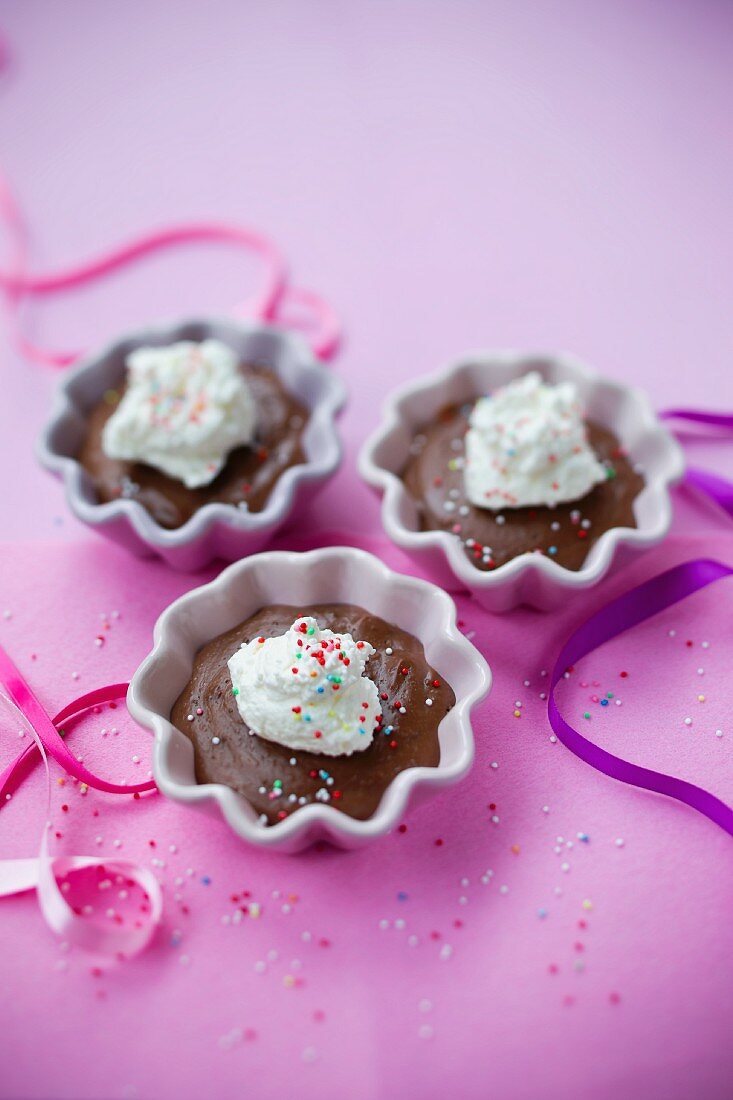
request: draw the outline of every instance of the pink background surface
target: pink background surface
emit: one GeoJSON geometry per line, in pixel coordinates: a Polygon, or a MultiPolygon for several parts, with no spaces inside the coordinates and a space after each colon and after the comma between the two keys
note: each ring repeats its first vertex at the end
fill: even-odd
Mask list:
{"type": "MultiPolygon", "coordinates": [[[[4,0],[0,22],[14,61],[0,83],[0,166],[24,201],[39,269],[61,266],[163,222],[199,216],[240,219],[272,233],[291,257],[296,278],[328,295],[344,319],[349,339],[338,362],[352,394],[342,421],[347,462],[314,508],[312,527],[376,533],[379,508],[354,476],[353,460],[386,389],[477,347],[569,348],[610,376],[644,385],[657,403],[731,407],[733,219],[730,143],[733,9],[726,3],[314,4],[41,4],[4,0]]],[[[155,798],[140,803],[54,791],[69,804],[62,842],[74,853],[88,851],[165,860],[166,924],[146,956],[98,979],[82,955],[62,952],[28,897],[1,906],[0,1094],[9,1097],[169,1097],[299,1095],[526,1097],[721,1097],[730,1095],[730,841],[694,813],[597,776],[548,739],[537,679],[583,608],[560,618],[467,616],[495,671],[496,689],[477,717],[477,766],[463,787],[409,816],[407,830],[358,855],[261,856],[241,847],[222,827],[155,798]],[[223,925],[243,888],[263,904],[262,918],[223,925]]],[[[193,581],[129,559],[93,538],[66,513],[60,489],[32,460],[32,442],[46,416],[54,376],[25,364],[3,343],[0,445],[13,470],[0,487],[5,540],[38,540],[0,550],[0,599],[14,617],[0,621],[0,637],[51,709],[86,688],[129,674],[148,647],[156,613],[193,581]],[[93,648],[101,612],[123,612],[103,650],[93,648]]],[[[730,799],[729,646],[721,585],[598,654],[586,676],[612,691],[624,665],[623,705],[592,721],[599,739],[695,777],[730,799]]],[[[147,319],[227,309],[254,283],[255,269],[224,248],[172,254],[29,315],[33,335],[52,343],[88,347],[147,319]]],[[[700,537],[651,556],[605,593],[700,550],[733,560],[720,517],[679,494],[677,530],[700,537]]],[[[1,855],[33,855],[43,814],[39,774],[2,810],[1,855]]],[[[93,723],[77,734],[89,761],[125,766],[145,736],[120,722],[121,737],[102,741],[93,723]]],[[[695,460],[726,472],[726,449],[696,444],[695,460]]],[[[567,686],[569,714],[586,703],[575,681],[567,686]]]]}

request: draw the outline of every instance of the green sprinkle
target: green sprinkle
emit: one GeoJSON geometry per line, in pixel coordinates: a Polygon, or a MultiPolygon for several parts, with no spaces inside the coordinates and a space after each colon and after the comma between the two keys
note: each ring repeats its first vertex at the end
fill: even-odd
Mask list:
{"type": "Polygon", "coordinates": [[[583,715],[584,719],[585,719],[589,720],[591,717],[590,712],[586,711],[583,715]]]}
{"type": "Polygon", "coordinates": [[[606,695],[607,698],[610,699],[614,698],[614,694],[611,692],[607,692],[606,695]]]}
{"type": "Polygon", "coordinates": [[[616,471],[613,467],[609,466],[606,469],[606,476],[607,480],[613,480],[616,476],[616,471]]]}
{"type": "Polygon", "coordinates": [[[308,635],[312,635],[315,633],[315,629],[314,627],[310,627],[309,629],[308,627],[307,633],[308,635]]]}
{"type": "Polygon", "coordinates": [[[235,687],[232,689],[232,693],[235,697],[236,696],[239,694],[239,689],[235,687]]]}

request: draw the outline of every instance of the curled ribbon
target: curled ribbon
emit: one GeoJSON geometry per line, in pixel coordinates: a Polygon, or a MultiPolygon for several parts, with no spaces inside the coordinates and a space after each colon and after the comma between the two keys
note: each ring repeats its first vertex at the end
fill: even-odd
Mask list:
{"type": "Polygon", "coordinates": [[[47,781],[47,811],[38,858],[0,860],[0,897],[15,895],[35,888],[41,911],[50,928],[70,943],[108,959],[133,956],[147,946],[162,915],[162,894],[160,885],[150,870],[127,860],[107,860],[92,856],[52,857],[49,852],[51,781],[48,755],[53,756],[68,773],[87,785],[109,793],[136,794],[156,790],[153,780],[131,785],[110,783],[91,772],[70,752],[61,737],[61,729],[90,710],[105,704],[113,705],[126,694],[127,684],[117,684],[95,690],[78,698],[51,719],[7,653],[0,646],[0,695],[18,719],[32,733],[33,741],[0,775],[0,807],[5,803],[39,757],[44,764],[47,781]],[[89,867],[104,869],[108,874],[122,876],[126,883],[135,883],[144,892],[149,908],[146,920],[133,923],[95,924],[70,906],[58,884],[58,877],[89,867]]]}
{"type": "Polygon", "coordinates": [[[696,559],[681,564],[641,584],[602,608],[574,632],[563,648],[554,667],[548,701],[548,717],[553,730],[564,745],[590,766],[617,780],[675,798],[703,814],[733,837],[733,809],[709,792],[689,782],[627,761],[594,744],[568,723],[559,712],[554,692],[565,671],[602,644],[714,582],[733,575],[733,569],[714,560],[696,559]]]}
{"type": "Polygon", "coordinates": [[[24,297],[48,295],[91,283],[148,255],[182,244],[206,242],[232,244],[259,255],[265,266],[264,287],[256,297],[237,310],[274,324],[280,323],[309,332],[312,349],[319,358],[328,359],[333,355],[340,341],[340,325],[334,312],[325,300],[313,291],[288,285],[287,266],[281,253],[271,240],[257,231],[232,223],[209,221],[183,223],[152,231],[107,252],[94,260],[48,275],[27,275],[29,247],[24,219],[8,185],[0,174],[0,216],[4,222],[10,239],[11,253],[9,270],[0,271],[0,290],[3,294],[16,345],[26,358],[46,366],[65,367],[76,361],[83,353],[46,350],[30,342],[21,332],[18,315],[24,297]],[[305,319],[292,310],[305,310],[305,319]]]}
{"type": "MultiPolygon", "coordinates": [[[[694,808],[733,836],[733,809],[708,791],[678,778],[630,763],[595,745],[576,730],[560,714],[555,698],[555,689],[567,668],[610,639],[644,621],[708,585],[733,574],[733,570],[721,563],[706,559],[695,559],[673,568],[643,583],[604,607],[577,629],[564,646],[555,664],[548,701],[548,718],[555,733],[567,748],[591,766],[617,780],[670,796],[694,808]]],[[[733,483],[724,478],[699,469],[687,468],[685,481],[707,495],[733,518],[733,483]]],[[[733,415],[690,409],[669,409],[658,414],[665,420],[681,420],[731,431],[733,427],[733,415]]]]}

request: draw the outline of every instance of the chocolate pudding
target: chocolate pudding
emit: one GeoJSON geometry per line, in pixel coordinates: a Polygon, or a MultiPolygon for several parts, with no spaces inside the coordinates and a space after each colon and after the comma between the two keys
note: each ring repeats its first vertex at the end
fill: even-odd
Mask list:
{"type": "Polygon", "coordinates": [[[244,363],[241,368],[256,403],[257,415],[255,444],[232,449],[219,475],[207,485],[190,489],[180,481],[146,464],[110,458],[103,449],[102,433],[125,391],[125,384],[110,392],[90,412],[87,436],[77,458],[91,478],[100,502],[116,500],[122,497],[137,500],[161,527],[170,529],[182,526],[205,504],[216,501],[258,512],[263,509],[277,480],[286,469],[306,462],[301,440],[309,414],[306,406],[287,391],[279,378],[269,367],[244,363]]]}
{"type": "Polygon", "coordinates": [[[463,473],[464,439],[472,406],[448,405],[441,410],[433,423],[426,425],[416,434],[402,478],[417,505],[421,530],[445,530],[459,537],[468,558],[479,570],[490,571],[525,553],[541,552],[572,571],[580,569],[590,550],[604,532],[615,527],[636,527],[632,504],[645,485],[642,476],[634,470],[614,433],[591,420],[586,423],[589,443],[607,470],[606,480],[596,485],[582,499],[550,506],[509,508],[495,511],[472,504],[466,497],[463,473]]]}
{"type": "Polygon", "coordinates": [[[367,819],[374,813],[387,787],[399,772],[412,767],[437,767],[440,757],[437,727],[456,701],[452,690],[427,663],[422,645],[415,637],[359,607],[347,603],[304,607],[277,605],[264,608],[243,623],[206,644],[196,655],[191,679],[172,709],[171,721],[193,743],[197,782],[225,784],[244,796],[260,816],[261,824],[275,824],[306,804],[317,802],[332,805],[353,818],[367,819]],[[382,715],[368,748],[348,755],[333,756],[296,750],[252,734],[239,714],[227,662],[243,642],[282,635],[299,616],[313,616],[320,626],[371,643],[375,650],[367,662],[365,673],[378,687],[382,715]]]}

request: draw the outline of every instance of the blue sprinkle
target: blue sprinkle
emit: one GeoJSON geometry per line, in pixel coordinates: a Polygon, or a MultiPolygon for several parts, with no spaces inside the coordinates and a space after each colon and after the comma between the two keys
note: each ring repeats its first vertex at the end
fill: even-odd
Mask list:
{"type": "Polygon", "coordinates": [[[309,715],[304,715],[303,718],[304,721],[309,722],[311,721],[311,716],[309,715]]]}
{"type": "Polygon", "coordinates": [[[577,836],[580,841],[585,843],[589,843],[590,838],[589,838],[588,834],[584,833],[578,833],[577,836]]]}
{"type": "Polygon", "coordinates": [[[408,894],[404,891],[399,891],[397,894],[397,900],[401,901],[405,901],[408,900],[408,894]]]}
{"type": "Polygon", "coordinates": [[[540,919],[543,919],[547,917],[548,913],[547,908],[542,907],[537,910],[537,914],[540,919]]]}
{"type": "Polygon", "coordinates": [[[322,686],[317,688],[317,693],[322,694],[326,690],[322,686]]]}
{"type": "Polygon", "coordinates": [[[550,546],[548,549],[548,554],[552,555],[553,556],[557,554],[558,550],[556,546],[550,546]]]}
{"type": "Polygon", "coordinates": [[[600,700],[600,705],[603,706],[608,706],[608,699],[604,699],[600,700]]]}
{"type": "Polygon", "coordinates": [[[201,879],[202,884],[206,885],[210,885],[212,880],[209,876],[203,876],[201,879]]]}

